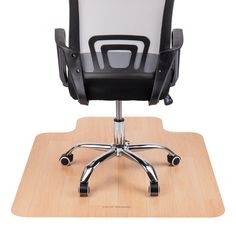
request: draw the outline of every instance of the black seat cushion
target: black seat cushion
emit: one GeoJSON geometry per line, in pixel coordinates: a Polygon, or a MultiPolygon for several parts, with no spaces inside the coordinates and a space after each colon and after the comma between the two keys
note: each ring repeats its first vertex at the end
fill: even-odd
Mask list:
{"type": "Polygon", "coordinates": [[[145,101],[150,99],[153,87],[154,79],[154,73],[129,73],[131,74],[125,73],[88,73],[84,72],[84,78],[85,88],[88,100],[134,100],[145,101]]]}

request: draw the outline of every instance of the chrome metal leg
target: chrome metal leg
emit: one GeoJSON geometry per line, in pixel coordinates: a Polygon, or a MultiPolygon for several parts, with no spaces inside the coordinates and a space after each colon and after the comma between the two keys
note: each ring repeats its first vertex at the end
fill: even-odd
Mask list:
{"type": "Polygon", "coordinates": [[[82,174],[80,181],[80,186],[79,190],[80,194],[81,197],[85,197],[89,195],[90,189],[88,183],[89,179],[95,168],[103,162],[111,158],[116,151],[116,149],[114,148],[112,148],[104,154],[100,156],[100,157],[95,160],[91,161],[85,168],[82,174]]]}
{"type": "Polygon", "coordinates": [[[151,164],[139,157],[132,152],[127,149],[123,149],[122,151],[125,155],[127,157],[133,161],[137,162],[137,163],[143,167],[147,174],[150,180],[150,183],[156,183],[158,182],[158,178],[155,170],[151,164]]]}
{"type": "Polygon", "coordinates": [[[81,143],[79,144],[78,144],[74,146],[65,153],[64,155],[68,155],[72,154],[72,153],[75,149],[82,148],[86,148],[93,149],[97,150],[102,151],[108,150],[112,148],[112,145],[107,144],[91,143],[81,143]]]}
{"type": "Polygon", "coordinates": [[[159,149],[167,151],[170,155],[175,156],[177,156],[177,154],[167,147],[161,144],[132,144],[134,145],[129,145],[129,149],[135,151],[147,150],[154,149],[159,149]]]}
{"type": "Polygon", "coordinates": [[[75,149],[82,148],[87,148],[101,151],[105,151],[109,150],[113,148],[113,145],[106,144],[92,143],[81,143],[76,145],[71,148],[60,157],[59,160],[60,161],[62,165],[66,166],[70,166],[73,161],[73,152],[75,149]]]}
{"type": "Polygon", "coordinates": [[[82,174],[80,181],[80,183],[86,183],[88,182],[91,175],[94,169],[103,162],[111,158],[112,156],[116,151],[116,150],[117,149],[113,148],[111,149],[104,154],[103,153],[100,157],[95,160],[91,161],[85,168],[82,174]]]}

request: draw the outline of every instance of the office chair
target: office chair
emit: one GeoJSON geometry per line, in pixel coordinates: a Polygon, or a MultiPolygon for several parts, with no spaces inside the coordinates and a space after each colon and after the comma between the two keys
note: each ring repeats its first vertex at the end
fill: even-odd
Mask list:
{"type": "Polygon", "coordinates": [[[148,189],[150,196],[158,196],[160,189],[157,175],[155,170],[149,162],[133,153],[139,150],[162,149],[168,153],[167,160],[170,166],[177,166],[182,158],[169,148],[161,144],[133,144],[126,140],[124,126],[125,121],[122,115],[122,101],[134,100],[141,101],[149,101],[149,105],[154,105],[163,99],[166,106],[174,102],[169,94],[170,88],[174,86],[179,76],[179,66],[180,50],[183,44],[183,33],[181,29],[174,29],[171,33],[172,13],[174,0],[70,0],[70,14],[69,47],[65,44],[66,38],[64,29],[56,29],[55,34],[58,56],[60,77],[64,86],[68,87],[71,97],[84,105],[88,105],[90,100],[99,100],[116,101],[116,116],[114,120],[114,144],[82,143],[73,146],[59,158],[62,165],[69,166],[73,160],[73,150],[80,148],[90,148],[106,152],[85,167],[81,177],[79,190],[80,196],[88,196],[90,191],[89,180],[95,168],[103,162],[115,156],[124,156],[142,166],[150,180],[150,185],[148,189]]]}

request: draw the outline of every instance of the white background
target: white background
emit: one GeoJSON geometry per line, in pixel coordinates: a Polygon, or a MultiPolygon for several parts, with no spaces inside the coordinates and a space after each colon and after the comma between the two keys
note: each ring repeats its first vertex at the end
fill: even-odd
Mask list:
{"type": "Polygon", "coordinates": [[[79,117],[90,116],[114,116],[114,102],[91,102],[89,107],[82,106],[70,98],[67,89],[59,82],[56,52],[54,41],[54,28],[61,27],[68,29],[68,0],[42,0],[38,1],[26,0],[16,0],[6,1],[0,0],[0,107],[1,111],[0,120],[0,148],[0,235],[80,235],[118,235],[122,234],[149,235],[223,235],[236,235],[235,225],[236,221],[236,193],[235,189],[236,171],[235,140],[236,122],[235,107],[236,97],[235,93],[236,85],[235,71],[236,65],[236,4],[234,0],[197,0],[193,1],[176,0],[173,27],[180,27],[184,29],[185,43],[182,52],[180,78],[177,85],[171,92],[174,102],[173,106],[165,107],[162,102],[157,106],[149,107],[146,102],[124,102],[124,113],[128,116],[156,116],[162,118],[166,129],[174,131],[191,131],[201,133],[204,137],[210,155],[211,161],[226,209],[225,214],[217,218],[152,218],[131,219],[41,218],[23,218],[14,216],[11,212],[11,206],[35,136],[39,133],[69,131],[74,129],[76,121],[79,117]]]}

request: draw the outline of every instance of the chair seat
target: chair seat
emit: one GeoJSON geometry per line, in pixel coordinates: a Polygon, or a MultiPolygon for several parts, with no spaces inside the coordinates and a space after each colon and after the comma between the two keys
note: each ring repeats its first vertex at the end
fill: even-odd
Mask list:
{"type": "Polygon", "coordinates": [[[88,73],[84,72],[84,80],[87,97],[90,100],[134,100],[145,101],[150,99],[153,87],[154,79],[154,73],[123,73],[125,72],[119,73],[88,73]]]}
{"type": "Polygon", "coordinates": [[[142,57],[142,53],[137,53],[136,63],[137,65],[133,68],[126,68],[129,63],[129,53],[125,52],[111,52],[109,59],[112,61],[108,62],[112,64],[117,68],[104,67],[104,59],[101,53],[97,53],[98,62],[101,68],[95,69],[91,54],[87,53],[81,54],[82,62],[83,63],[84,77],[85,88],[88,101],[89,100],[133,100],[146,101],[150,99],[153,87],[155,71],[159,55],[155,54],[148,54],[144,69],[142,70],[139,69],[139,65],[142,57]]]}

